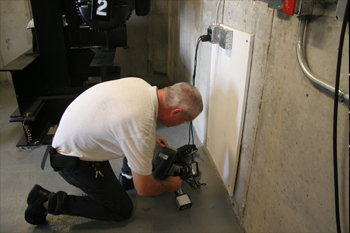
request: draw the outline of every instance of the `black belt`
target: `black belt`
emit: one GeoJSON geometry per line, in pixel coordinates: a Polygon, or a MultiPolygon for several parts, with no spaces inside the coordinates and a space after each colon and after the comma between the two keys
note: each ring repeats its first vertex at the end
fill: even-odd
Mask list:
{"type": "Polygon", "coordinates": [[[72,168],[77,167],[78,163],[79,165],[80,160],[78,157],[70,156],[66,156],[58,153],[56,149],[51,147],[52,146],[48,146],[44,155],[41,167],[44,171],[44,167],[47,159],[48,153],[50,153],[50,163],[55,172],[63,168],[72,168]]]}
{"type": "Polygon", "coordinates": [[[46,162],[49,151],[52,147],[51,146],[47,146],[46,150],[43,157],[41,165],[41,169],[44,170],[44,169],[46,162]]]}

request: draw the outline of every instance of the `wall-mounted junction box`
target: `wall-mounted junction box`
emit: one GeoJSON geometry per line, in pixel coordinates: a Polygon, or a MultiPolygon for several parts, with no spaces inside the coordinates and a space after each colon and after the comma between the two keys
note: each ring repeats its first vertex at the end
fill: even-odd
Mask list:
{"type": "Polygon", "coordinates": [[[233,31],[232,31],[228,29],[222,29],[220,30],[220,34],[219,43],[220,47],[226,50],[230,50],[232,49],[233,35],[233,31]]]}
{"type": "Polygon", "coordinates": [[[324,14],[326,4],[336,4],[336,13],[335,18],[342,21],[345,13],[346,0],[268,0],[268,7],[279,10],[286,14],[299,16],[306,15],[316,15],[320,16],[324,14]]]}
{"type": "Polygon", "coordinates": [[[210,25],[208,28],[208,32],[206,33],[211,36],[211,40],[209,42],[213,44],[219,44],[221,48],[228,50],[231,50],[232,48],[233,36],[233,31],[228,29],[224,29],[222,26],[216,25],[210,25]]]}
{"type": "Polygon", "coordinates": [[[324,1],[322,0],[281,0],[281,5],[277,8],[282,10],[282,13],[292,15],[323,15],[324,13],[324,1]]]}

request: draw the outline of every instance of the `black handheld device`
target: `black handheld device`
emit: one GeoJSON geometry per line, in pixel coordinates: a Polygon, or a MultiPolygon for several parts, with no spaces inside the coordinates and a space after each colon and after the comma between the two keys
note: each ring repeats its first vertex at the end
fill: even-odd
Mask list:
{"type": "Polygon", "coordinates": [[[158,145],[156,145],[153,161],[152,160],[153,171],[152,173],[153,177],[160,180],[164,180],[166,178],[169,171],[175,160],[177,153],[177,149],[167,145],[165,147],[161,147],[158,145]]]}

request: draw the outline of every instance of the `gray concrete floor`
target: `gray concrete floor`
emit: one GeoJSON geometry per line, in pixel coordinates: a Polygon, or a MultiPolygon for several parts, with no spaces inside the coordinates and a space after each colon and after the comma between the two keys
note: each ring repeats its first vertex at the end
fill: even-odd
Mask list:
{"type": "MultiPolygon", "coordinates": [[[[1,175],[0,204],[0,232],[68,232],[72,231],[79,232],[214,232],[243,232],[236,219],[226,191],[211,162],[195,134],[195,143],[199,149],[194,159],[199,163],[200,176],[199,180],[207,185],[197,190],[190,187],[187,183],[183,183],[183,191],[188,194],[192,201],[192,208],[180,211],[177,207],[174,200],[176,194],[170,193],[157,197],[141,197],[133,190],[128,191],[135,207],[134,214],[131,219],[121,222],[107,222],[63,215],[57,216],[47,215],[48,224],[39,226],[30,225],[24,219],[24,212],[27,206],[26,201],[27,195],[34,184],[38,184],[53,192],[61,190],[68,192],[69,194],[82,195],[82,191],[68,184],[57,174],[52,170],[47,162],[43,171],[40,167],[46,146],[28,150],[20,149],[15,146],[23,133],[21,123],[9,123],[9,118],[13,111],[17,108],[17,104],[12,84],[2,84],[0,88],[0,167],[1,175]]],[[[165,137],[170,145],[177,148],[188,143],[188,124],[170,128],[159,125],[157,133],[165,137]]],[[[122,158],[110,161],[116,174],[120,173],[122,158]]]]}

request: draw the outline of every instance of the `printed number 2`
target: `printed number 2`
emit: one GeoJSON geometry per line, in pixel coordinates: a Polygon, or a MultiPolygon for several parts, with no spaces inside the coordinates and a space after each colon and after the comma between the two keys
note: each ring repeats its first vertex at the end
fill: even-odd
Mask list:
{"type": "Polygon", "coordinates": [[[107,15],[107,12],[103,11],[107,8],[108,5],[107,0],[98,0],[99,7],[97,8],[96,15],[105,16],[107,15]]]}

